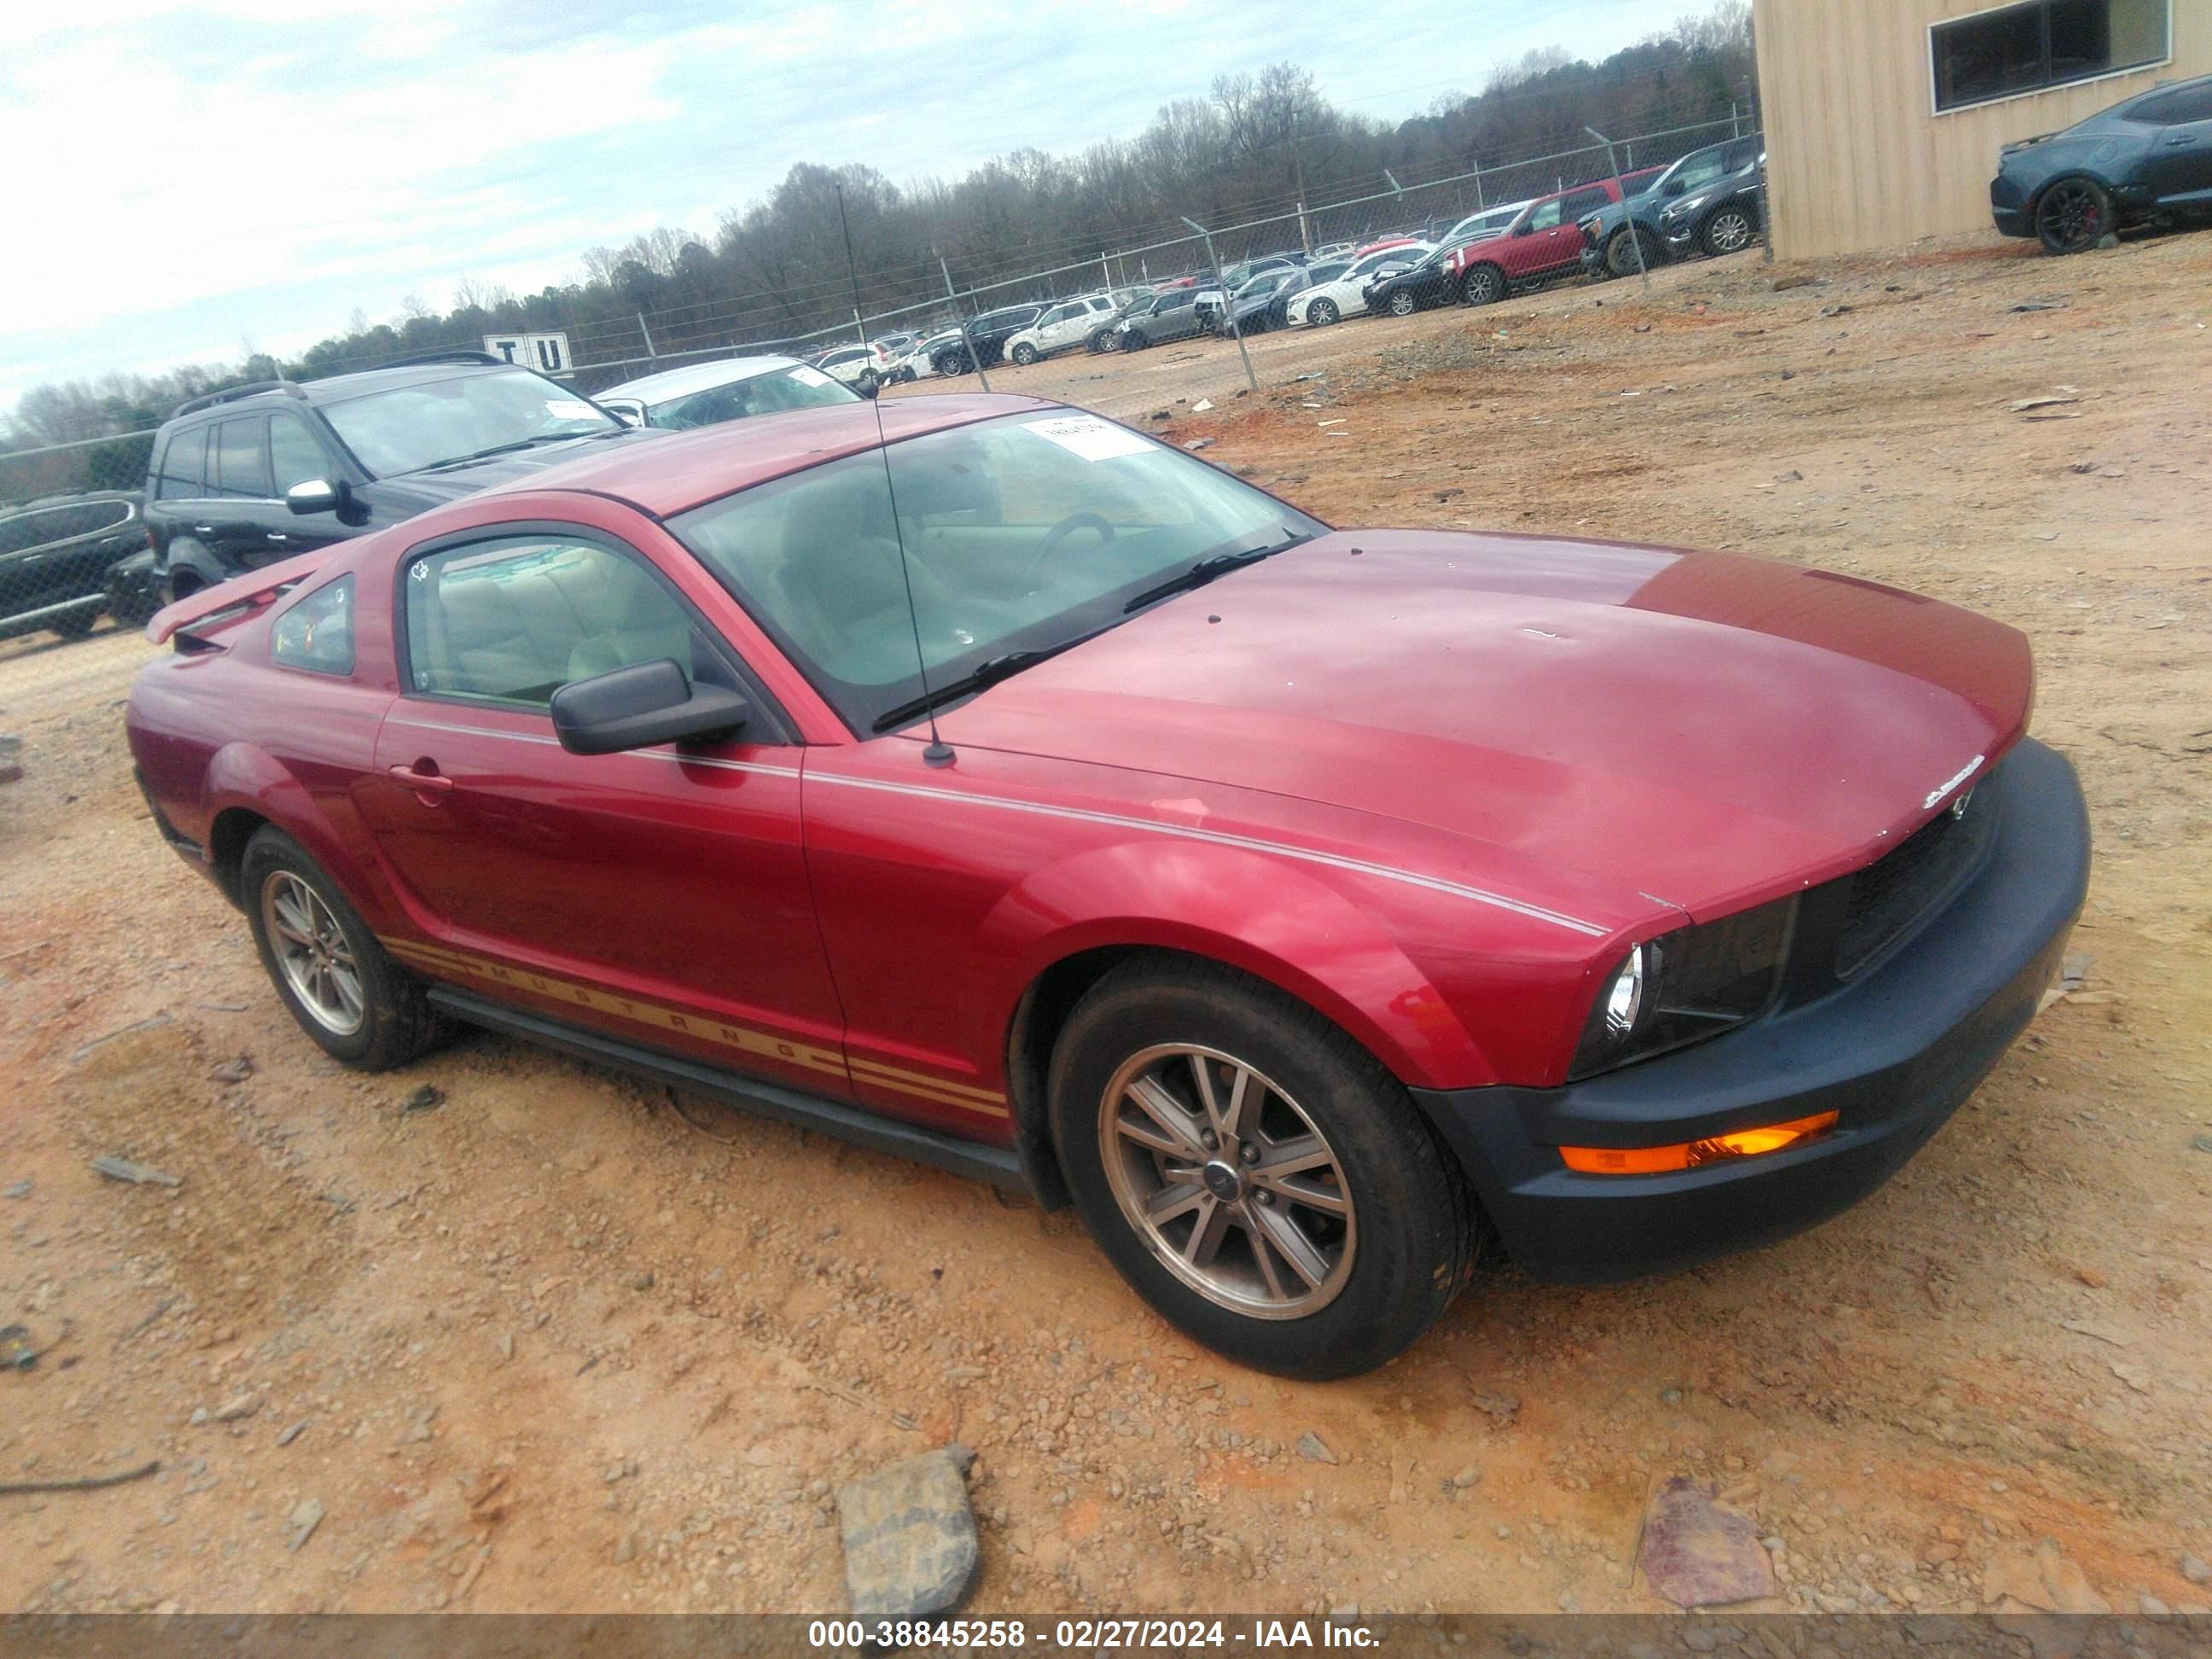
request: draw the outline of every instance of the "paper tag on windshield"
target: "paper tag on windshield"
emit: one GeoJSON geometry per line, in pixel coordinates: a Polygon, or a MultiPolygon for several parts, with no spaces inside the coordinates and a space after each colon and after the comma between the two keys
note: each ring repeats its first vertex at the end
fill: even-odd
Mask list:
{"type": "Polygon", "coordinates": [[[831,383],[832,377],[809,365],[800,365],[789,371],[788,378],[811,386],[822,386],[831,383]]]}
{"type": "Polygon", "coordinates": [[[555,399],[547,401],[545,405],[548,414],[557,419],[570,420],[592,420],[599,417],[599,411],[590,404],[571,399],[555,399]]]}
{"type": "Polygon", "coordinates": [[[1149,441],[1136,434],[1087,415],[1024,423],[1028,429],[1088,460],[1096,461],[1146,452],[1153,447],[1149,441]]]}

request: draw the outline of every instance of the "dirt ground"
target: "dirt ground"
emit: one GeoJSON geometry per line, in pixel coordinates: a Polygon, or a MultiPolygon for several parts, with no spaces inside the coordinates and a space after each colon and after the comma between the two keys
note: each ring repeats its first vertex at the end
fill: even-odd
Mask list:
{"type": "Polygon", "coordinates": [[[1952,1125],[1885,1191],[1810,1236],[1692,1273],[1617,1289],[1555,1289],[1491,1273],[1415,1352],[1364,1381],[1304,1387],[1241,1371],[1176,1339],[1123,1289],[1076,1225],[955,1179],[746,1118],[680,1114],[652,1092],[490,1036],[467,1037],[405,1073],[363,1080],[326,1062],[278,1009],[239,917],[157,841],[130,780],[118,709],[145,644],[129,635],[0,647],[0,727],[25,734],[27,780],[0,793],[0,1321],[29,1328],[36,1368],[0,1376],[0,1481],[123,1472],[158,1458],[157,1475],[97,1491],[0,1498],[0,1605],[11,1609],[842,1609],[836,1483],[951,1438],[975,1446],[984,1562],[976,1610],[1658,1610],[1634,1563],[1646,1498],[1670,1474],[1702,1477],[1758,1519],[1791,1608],[1975,1610],[2000,1597],[2154,1611],[2212,1602],[2184,1557],[2212,1557],[2212,234],[2057,262],[1983,238],[1878,259],[1766,268],[1753,256],[1622,284],[1254,342],[1259,395],[1219,343],[994,374],[1160,428],[1339,522],[1525,528],[1742,549],[1860,573],[1989,611],[2032,635],[2042,674],[2035,728],[2081,769],[2099,842],[2077,994],[2051,1007],[1952,1125]],[[88,1168],[100,1153],[141,1159],[180,1184],[125,1186],[88,1168]]]}

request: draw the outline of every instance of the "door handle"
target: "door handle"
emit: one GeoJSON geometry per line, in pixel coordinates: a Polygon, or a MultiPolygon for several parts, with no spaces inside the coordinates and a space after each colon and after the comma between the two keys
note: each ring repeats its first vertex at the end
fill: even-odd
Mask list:
{"type": "Polygon", "coordinates": [[[197,524],[193,526],[195,533],[203,536],[214,534],[215,527],[212,524],[197,524]]]}
{"type": "Polygon", "coordinates": [[[265,538],[269,543],[277,544],[285,544],[289,543],[289,537],[283,532],[270,532],[266,533],[265,538]]]}
{"type": "Polygon", "coordinates": [[[394,765],[388,768],[388,775],[396,782],[410,789],[426,805],[434,805],[451,793],[454,787],[453,780],[434,770],[423,771],[416,769],[428,763],[419,762],[413,765],[394,765]]]}
{"type": "Polygon", "coordinates": [[[2167,147],[2184,147],[2192,145],[2197,142],[2194,135],[2182,135],[2167,138],[2166,142],[2167,147]]]}

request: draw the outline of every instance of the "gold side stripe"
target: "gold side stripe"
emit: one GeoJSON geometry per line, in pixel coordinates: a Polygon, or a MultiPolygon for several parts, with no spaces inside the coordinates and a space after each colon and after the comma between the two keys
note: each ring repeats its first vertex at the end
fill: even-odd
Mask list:
{"type": "Polygon", "coordinates": [[[434,972],[471,976],[714,1043],[762,1058],[769,1058],[839,1077],[853,1076],[897,1092],[991,1115],[1007,1116],[1003,1095],[866,1060],[851,1061],[832,1050],[540,974],[436,945],[389,939],[380,940],[395,957],[434,972]]]}
{"type": "Polygon", "coordinates": [[[850,1055],[848,1061],[856,1073],[868,1076],[870,1079],[921,1083],[944,1093],[967,1097],[981,1103],[994,1104],[1003,1103],[1005,1097],[1002,1093],[913,1071],[858,1055],[850,1055]]]}

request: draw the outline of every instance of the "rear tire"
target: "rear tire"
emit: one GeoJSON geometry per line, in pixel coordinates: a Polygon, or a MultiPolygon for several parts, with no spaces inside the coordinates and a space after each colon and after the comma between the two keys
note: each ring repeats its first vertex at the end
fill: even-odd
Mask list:
{"type": "Polygon", "coordinates": [[[2048,185],[2039,199],[2034,217],[2037,234],[2047,252],[2062,255],[2088,251],[2118,228],[2110,193],[2092,179],[2069,175],[2048,185]]]}
{"type": "Polygon", "coordinates": [[[50,630],[64,641],[75,641],[87,637],[96,624],[99,613],[95,611],[74,615],[50,624],[50,630]]]}
{"type": "Polygon", "coordinates": [[[240,862],[240,892],[263,965],[283,1002],[305,1032],[333,1057],[355,1069],[378,1073],[408,1063],[427,1050],[441,1036],[443,1024],[427,1000],[423,987],[392,958],[332,879],[296,842],[273,826],[264,826],[248,842],[240,862]]]}
{"type": "Polygon", "coordinates": [[[1055,1046],[1048,1084],[1051,1130],[1076,1206],[1103,1250],[1152,1308],[1192,1337],[1239,1363],[1286,1376],[1318,1380],[1370,1371],[1401,1352],[1436,1322],[1468,1275],[1474,1234],[1462,1181],[1400,1084],[1345,1033],[1278,989],[1217,963],[1146,956],[1111,972],[1076,1007],[1055,1046]],[[1206,1115],[1200,1078],[1212,1092],[1217,1115],[1206,1115]]]}

